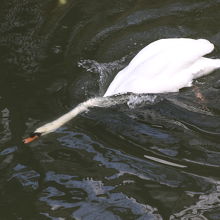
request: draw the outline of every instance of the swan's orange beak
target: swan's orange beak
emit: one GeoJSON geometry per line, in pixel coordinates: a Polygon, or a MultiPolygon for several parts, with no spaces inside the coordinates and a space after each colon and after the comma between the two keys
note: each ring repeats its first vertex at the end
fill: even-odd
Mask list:
{"type": "Polygon", "coordinates": [[[34,133],[32,134],[27,138],[23,139],[23,143],[26,144],[27,144],[35,140],[40,137],[40,134],[38,133],[34,133]]]}

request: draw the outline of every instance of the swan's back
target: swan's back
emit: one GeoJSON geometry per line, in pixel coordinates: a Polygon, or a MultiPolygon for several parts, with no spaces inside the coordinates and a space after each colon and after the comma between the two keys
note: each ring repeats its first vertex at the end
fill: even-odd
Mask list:
{"type": "Polygon", "coordinates": [[[133,92],[134,93],[151,93],[174,92],[178,91],[180,88],[191,85],[192,80],[208,73],[220,67],[220,61],[217,59],[212,59],[201,57],[209,53],[214,49],[214,45],[207,40],[203,39],[196,40],[185,38],[174,38],[172,39],[161,39],[150,44],[141,50],[133,59],[128,66],[118,73],[107,90],[104,96],[108,96],[121,93],[133,92]]]}

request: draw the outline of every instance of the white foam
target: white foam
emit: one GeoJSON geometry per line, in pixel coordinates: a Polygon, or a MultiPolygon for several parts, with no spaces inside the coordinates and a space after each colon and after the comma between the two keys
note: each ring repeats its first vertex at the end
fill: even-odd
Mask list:
{"type": "Polygon", "coordinates": [[[143,96],[133,94],[129,96],[128,99],[127,104],[129,107],[129,108],[133,109],[137,106],[143,103],[154,104],[156,100],[157,96],[155,95],[141,95],[143,96]]]}

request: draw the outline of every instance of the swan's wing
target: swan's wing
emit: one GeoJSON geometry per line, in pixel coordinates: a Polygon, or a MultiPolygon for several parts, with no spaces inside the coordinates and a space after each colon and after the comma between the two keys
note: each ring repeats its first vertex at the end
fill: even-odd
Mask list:
{"type": "Polygon", "coordinates": [[[181,68],[177,71],[169,72],[165,74],[159,74],[154,77],[153,78],[152,76],[150,80],[144,80],[143,77],[141,81],[139,77],[133,79],[133,81],[128,82],[128,81],[124,84],[122,83],[117,89],[117,91],[121,92],[127,90],[128,88],[130,92],[139,93],[155,93],[174,92],[178,92],[179,90],[180,89],[184,87],[188,87],[192,85],[193,79],[195,79],[208,74],[215,70],[216,69],[220,68],[220,59],[213,59],[202,57],[198,59],[191,65],[189,65],[185,68],[181,68]]]}
{"type": "Polygon", "coordinates": [[[198,39],[198,40],[187,38],[170,38],[168,39],[161,39],[151,43],[141,50],[131,61],[128,66],[130,70],[135,68],[143,62],[165,51],[173,51],[173,49],[178,48],[181,50],[181,48],[189,49],[189,51],[186,51],[188,56],[190,51],[194,52],[192,56],[189,56],[196,59],[205,55],[209,53],[214,49],[214,45],[207,40],[205,39],[198,39]]]}
{"type": "MultiPolygon", "coordinates": [[[[204,55],[210,53],[214,48],[213,44],[211,44],[208,40],[202,39],[197,40],[191,39],[181,38],[177,39],[163,39],[152,43],[140,51],[134,58],[127,67],[118,73],[110,85],[107,91],[104,96],[107,96],[120,93],[132,92],[145,93],[151,92],[150,86],[152,88],[158,85],[158,81],[163,81],[172,80],[173,75],[179,74],[182,70],[186,69],[204,55]]],[[[168,88],[166,87],[170,84],[165,85],[165,81],[163,86],[157,88],[156,92],[162,92],[164,87],[168,88]]]]}

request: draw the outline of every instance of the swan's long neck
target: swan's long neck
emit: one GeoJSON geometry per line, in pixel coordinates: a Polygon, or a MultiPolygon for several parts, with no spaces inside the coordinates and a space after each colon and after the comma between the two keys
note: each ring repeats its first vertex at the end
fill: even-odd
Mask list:
{"type": "Polygon", "coordinates": [[[103,99],[101,98],[93,98],[88,100],[84,102],[83,102],[78,105],[73,109],[60,117],[52,122],[51,123],[54,127],[56,129],[60,127],[78,115],[86,111],[90,108],[96,106],[98,106],[101,101],[103,101],[103,99]]]}
{"type": "Polygon", "coordinates": [[[86,111],[90,108],[93,107],[108,107],[112,105],[116,104],[117,101],[109,97],[95,97],[97,98],[92,98],[86,101],[81,103],[78,105],[73,109],[67,113],[55,120],[42,126],[35,130],[35,133],[39,133],[42,135],[44,135],[54,131],[72,119],[77,116],[77,115],[86,111]]]}

